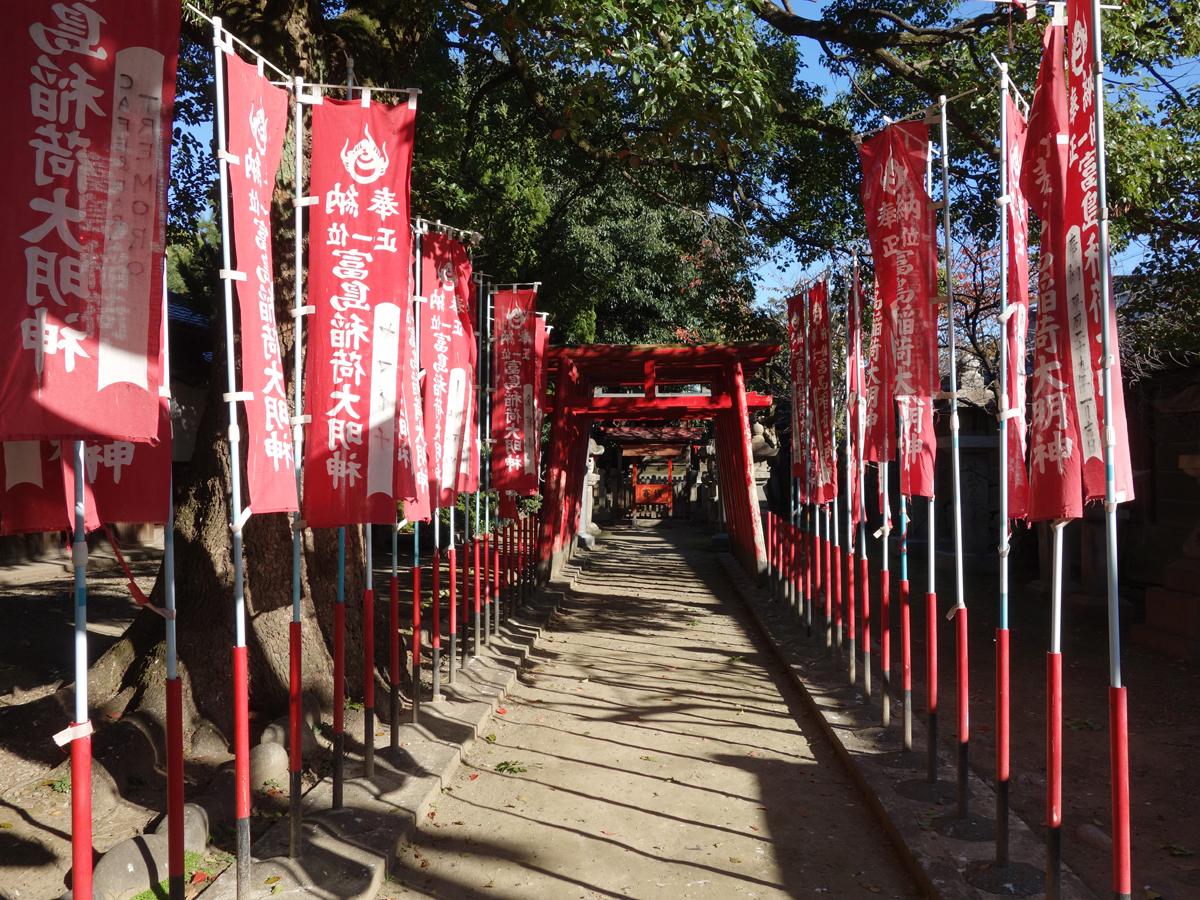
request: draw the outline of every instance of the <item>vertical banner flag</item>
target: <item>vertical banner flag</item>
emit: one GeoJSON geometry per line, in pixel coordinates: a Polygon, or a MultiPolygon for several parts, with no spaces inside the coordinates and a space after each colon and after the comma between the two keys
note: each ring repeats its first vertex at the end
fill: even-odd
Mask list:
{"type": "Polygon", "coordinates": [[[438,232],[425,235],[422,244],[422,287],[426,294],[424,314],[421,319],[421,366],[425,370],[424,393],[424,420],[427,430],[430,493],[439,506],[451,506],[454,502],[460,479],[459,470],[470,419],[473,393],[474,336],[470,314],[473,296],[471,262],[464,246],[458,241],[438,232]]]}
{"type": "Polygon", "coordinates": [[[396,511],[393,495],[402,311],[410,295],[411,244],[409,210],[411,161],[416,111],[413,106],[329,100],[313,107],[310,193],[317,198],[310,223],[309,296],[317,310],[307,336],[306,405],[312,420],[311,438],[305,442],[303,516],[311,527],[327,527],[357,523],[392,524],[396,511]]]}
{"type": "Polygon", "coordinates": [[[859,428],[863,413],[862,360],[862,292],[857,263],[854,269],[847,314],[848,325],[847,364],[847,400],[850,424],[847,440],[847,456],[854,471],[850,478],[849,486],[852,521],[856,524],[860,522],[862,506],[861,484],[857,476],[857,458],[862,449],[859,445],[859,428]]]}
{"type": "Polygon", "coordinates": [[[150,442],[158,436],[161,363],[159,356],[166,196],[180,18],[179,0],[148,0],[133,15],[123,0],[86,0],[50,3],[45,0],[12,0],[4,5],[5,26],[0,37],[0,73],[17,98],[7,116],[9,137],[0,145],[0,180],[11,219],[0,237],[0,269],[8,275],[0,327],[0,439],[78,438],[102,434],[150,442]]]}
{"type": "Polygon", "coordinates": [[[803,309],[805,298],[801,293],[787,299],[788,332],[790,360],[791,414],[791,441],[792,477],[802,477],[804,473],[802,453],[803,429],[803,411],[804,395],[803,380],[804,358],[803,309]]]}
{"type": "Polygon", "coordinates": [[[535,394],[538,387],[535,377],[535,311],[536,291],[532,289],[500,290],[493,297],[495,346],[492,421],[492,486],[500,495],[502,502],[512,503],[512,496],[537,494],[538,482],[534,446],[539,438],[535,430],[536,414],[535,394]]]}
{"type": "Polygon", "coordinates": [[[534,472],[540,474],[540,450],[542,427],[544,416],[544,403],[548,387],[548,368],[545,359],[549,336],[548,326],[544,317],[536,316],[535,321],[534,350],[535,366],[535,382],[536,388],[534,394],[536,413],[534,433],[535,437],[531,450],[534,458],[534,472]]]}
{"type": "Polygon", "coordinates": [[[890,456],[890,437],[894,429],[894,419],[890,372],[890,338],[880,293],[876,290],[872,304],[872,331],[863,379],[863,394],[865,398],[863,447],[861,451],[865,461],[876,462],[887,460],[890,456]]]}
{"type": "Polygon", "coordinates": [[[235,262],[245,278],[236,282],[240,324],[243,389],[253,395],[244,403],[248,429],[246,464],[250,504],[257,513],[294,512],[298,507],[296,480],[292,470],[294,454],[286,385],[275,312],[274,273],[272,254],[271,205],[287,122],[288,92],[272,85],[256,68],[233,53],[225,53],[228,124],[227,149],[239,162],[229,167],[235,262]]]}
{"type": "MultiPolygon", "coordinates": [[[[0,535],[71,531],[74,526],[74,479],[72,442],[28,440],[3,442],[0,449],[0,535]]],[[[99,527],[100,523],[92,492],[85,489],[85,529],[89,531],[99,527]]]]}
{"type": "Polygon", "coordinates": [[[1008,318],[1004,324],[1007,347],[1007,406],[1014,414],[1008,419],[1006,459],[1009,518],[1022,519],[1028,514],[1029,490],[1025,458],[1026,452],[1026,344],[1029,316],[1028,204],[1020,183],[1020,174],[1026,145],[1027,123],[1008,91],[1004,95],[1007,142],[1006,148],[1008,277],[1008,318]]]}
{"type": "Polygon", "coordinates": [[[1103,272],[1100,256],[1096,121],[1096,106],[1104,97],[1096,97],[1092,49],[1093,11],[1091,0],[1067,0],[1069,73],[1067,175],[1064,213],[1066,293],[1083,465],[1083,488],[1086,501],[1105,497],[1104,424],[1112,426],[1115,439],[1114,458],[1116,499],[1119,503],[1134,499],[1115,318],[1110,315],[1109,330],[1113,352],[1111,375],[1113,422],[1103,423],[1103,370],[1101,280],[1103,272]]]}
{"type": "MultiPolygon", "coordinates": [[[[900,418],[899,455],[901,493],[907,496],[932,496],[936,439],[933,430],[932,399],[937,379],[936,329],[933,304],[937,290],[931,275],[936,272],[936,242],[932,204],[924,185],[928,136],[923,121],[893,124],[860,145],[860,160],[863,172],[862,198],[875,267],[877,301],[882,305],[881,315],[886,348],[872,340],[872,368],[876,348],[884,353],[879,365],[888,376],[880,379],[885,391],[889,384],[898,406],[900,418]]],[[[882,457],[890,456],[891,404],[884,401],[890,419],[884,422],[882,457]]]]}
{"type": "Polygon", "coordinates": [[[1071,352],[1071,341],[1065,296],[1065,265],[1062,199],[1065,190],[1067,141],[1066,88],[1062,26],[1048,25],[1043,38],[1043,54],[1030,116],[1019,185],[1035,215],[1042,221],[1038,277],[1038,303],[1033,362],[1029,501],[1027,515],[1034,522],[1082,516],[1081,465],[1071,352]]]}
{"type": "Polygon", "coordinates": [[[814,442],[813,467],[814,501],[820,504],[832,501],[837,496],[836,450],[834,446],[832,411],[829,401],[832,388],[832,362],[830,354],[830,327],[827,284],[820,280],[809,291],[811,318],[810,336],[811,358],[811,419],[814,442]]]}
{"type": "MultiPolygon", "coordinates": [[[[105,438],[84,441],[85,496],[85,526],[88,531],[98,528],[101,522],[164,523],[168,516],[172,449],[169,399],[160,398],[158,441],[152,444],[105,438]]],[[[73,529],[74,507],[73,441],[15,441],[0,443],[0,534],[63,531],[73,529]]]]}
{"type": "Polygon", "coordinates": [[[401,304],[401,332],[402,336],[398,412],[394,496],[404,502],[404,517],[410,521],[428,521],[431,516],[427,454],[423,412],[421,402],[420,369],[416,343],[417,330],[413,321],[413,303],[411,299],[401,304]]]}

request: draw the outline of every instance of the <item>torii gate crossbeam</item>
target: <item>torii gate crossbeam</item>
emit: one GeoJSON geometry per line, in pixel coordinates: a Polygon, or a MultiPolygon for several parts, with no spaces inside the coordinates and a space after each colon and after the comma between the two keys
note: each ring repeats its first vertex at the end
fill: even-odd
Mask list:
{"type": "Polygon", "coordinates": [[[711,419],[715,426],[719,485],[733,552],[748,571],[756,574],[765,567],[765,547],[752,470],[750,410],[770,406],[771,397],[746,392],[746,380],[780,349],[776,344],[705,344],[697,345],[593,345],[549,348],[546,361],[554,386],[553,398],[546,406],[552,420],[538,552],[545,574],[556,569],[565,559],[576,536],[583,493],[590,426],[598,420],[660,421],[711,419]],[[707,393],[658,392],[663,388],[685,385],[707,385],[707,393]],[[641,393],[606,394],[598,390],[605,387],[622,389],[641,387],[641,393]]]}

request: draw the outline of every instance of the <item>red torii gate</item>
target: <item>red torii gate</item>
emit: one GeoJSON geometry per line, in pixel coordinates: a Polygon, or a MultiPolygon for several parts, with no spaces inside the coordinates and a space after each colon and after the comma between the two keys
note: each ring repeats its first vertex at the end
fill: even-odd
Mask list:
{"type": "Polygon", "coordinates": [[[719,485],[733,551],[747,571],[757,573],[765,567],[765,546],[753,479],[749,411],[770,406],[771,397],[746,391],[746,380],[779,351],[779,344],[748,344],[652,345],[592,345],[548,348],[546,364],[554,384],[553,398],[545,404],[552,422],[537,553],[543,575],[558,568],[571,548],[578,526],[591,425],[598,420],[653,421],[712,419],[715,425],[719,485]],[[708,392],[688,394],[659,389],[698,385],[706,387],[708,392]],[[603,388],[626,389],[639,386],[642,393],[606,393],[603,388]]]}

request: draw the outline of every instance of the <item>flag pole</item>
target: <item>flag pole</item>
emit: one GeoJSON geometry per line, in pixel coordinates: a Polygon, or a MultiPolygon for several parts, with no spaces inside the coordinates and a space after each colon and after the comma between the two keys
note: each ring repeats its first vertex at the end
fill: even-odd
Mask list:
{"type": "Polygon", "coordinates": [[[72,443],[74,487],[74,513],[72,555],[74,578],[75,613],[74,626],[74,666],[75,670],[74,717],[69,729],[71,747],[70,754],[72,817],[72,876],[73,894],[83,900],[91,900],[93,893],[92,800],[92,756],[91,741],[92,727],[89,715],[88,692],[87,611],[87,565],[88,553],[84,491],[84,441],[78,440],[72,443]]]}
{"type": "Polygon", "coordinates": [[[451,685],[455,683],[458,646],[457,595],[456,587],[457,565],[455,537],[455,506],[452,502],[447,508],[448,514],[447,540],[448,624],[449,647],[447,684],[451,685]]]}
{"type": "Polygon", "coordinates": [[[807,533],[803,535],[804,557],[804,575],[802,596],[804,620],[808,637],[812,636],[812,611],[814,595],[814,578],[815,550],[817,525],[813,500],[811,463],[812,429],[812,418],[811,399],[812,395],[811,374],[811,316],[810,297],[806,291],[803,303],[804,367],[804,414],[803,433],[804,437],[803,502],[801,506],[802,522],[807,523],[807,533]]]}
{"type": "Polygon", "coordinates": [[[337,562],[334,631],[334,673],[333,758],[332,809],[340,809],[343,804],[345,680],[345,598],[346,530],[344,526],[337,529],[337,562]]]}
{"type": "Polygon", "coordinates": [[[1046,733],[1047,737],[1046,782],[1046,857],[1045,892],[1047,900],[1058,900],[1061,895],[1062,753],[1062,656],[1061,651],[1063,534],[1067,520],[1057,520],[1051,524],[1052,534],[1052,589],[1050,646],[1047,655],[1047,712],[1046,733]]]}
{"type": "Polygon", "coordinates": [[[913,748],[912,735],[912,654],[910,589],[908,573],[908,548],[909,498],[903,494],[899,494],[899,516],[900,520],[899,541],[899,586],[901,606],[902,699],[903,703],[903,750],[911,752],[913,748]]]}
{"type": "MultiPolygon", "coordinates": [[[[167,760],[168,893],[171,900],[183,900],[185,892],[184,759],[183,744],[182,686],[178,676],[174,540],[173,467],[169,469],[166,519],[164,523],[164,558],[163,562],[165,621],[165,642],[167,673],[165,688],[165,729],[167,760]]],[[[162,382],[158,393],[167,403],[168,425],[172,430],[169,436],[173,448],[173,428],[170,417],[171,391],[170,371],[169,309],[165,262],[163,268],[163,329],[162,382]]]]}
{"type": "MultiPolygon", "coordinates": [[[[466,667],[469,658],[470,600],[470,592],[469,587],[472,537],[470,532],[471,524],[471,499],[465,496],[463,504],[462,556],[460,569],[462,577],[459,591],[461,600],[460,630],[462,634],[459,666],[460,670],[466,667]]],[[[471,463],[468,457],[468,477],[471,463]]],[[[469,447],[465,449],[468,454],[471,452],[469,447]]],[[[473,383],[470,391],[475,392],[473,383]]],[[[469,431],[469,423],[466,430],[469,431]]]]}
{"type": "MultiPolygon", "coordinates": [[[[881,542],[880,589],[880,620],[881,718],[883,727],[890,727],[891,682],[890,663],[890,576],[889,543],[891,523],[889,486],[888,481],[890,464],[887,447],[890,435],[885,433],[885,444],[882,461],[878,468],[882,506],[882,521],[879,533],[881,542]]],[[[893,397],[886,396],[884,402],[894,404],[893,397]]]]}
{"type": "Polygon", "coordinates": [[[482,439],[480,457],[480,474],[483,498],[483,522],[481,556],[482,560],[482,575],[477,592],[482,610],[482,636],[484,644],[490,644],[492,626],[491,583],[490,574],[492,570],[490,531],[491,527],[490,488],[491,451],[491,407],[490,322],[488,288],[481,276],[478,283],[478,296],[480,357],[482,369],[480,376],[481,435],[487,427],[489,454],[486,467],[482,457],[482,439]]]}
{"type": "MultiPolygon", "coordinates": [[[[829,600],[827,607],[832,607],[834,623],[832,627],[833,644],[840,653],[843,640],[841,606],[841,551],[838,516],[839,512],[838,481],[838,455],[836,439],[831,442],[831,473],[835,488],[830,507],[831,553],[829,600]]],[[[830,319],[828,331],[828,355],[830,368],[829,391],[828,397],[831,435],[836,438],[836,418],[837,404],[833,373],[834,361],[834,328],[830,319]]]]}
{"type": "MultiPolygon", "coordinates": [[[[492,636],[498,636],[501,618],[501,539],[502,535],[499,496],[497,496],[496,518],[492,552],[492,636]]],[[[490,285],[487,292],[487,306],[486,310],[487,328],[488,362],[491,392],[489,394],[489,420],[495,397],[495,387],[494,302],[493,298],[496,286],[490,285]]],[[[490,449],[493,454],[496,450],[494,443],[490,449]]],[[[491,481],[489,464],[489,488],[491,481]]]]}
{"type": "Polygon", "coordinates": [[[861,488],[856,492],[855,486],[858,475],[858,456],[861,451],[861,429],[855,425],[861,415],[859,400],[861,389],[860,341],[861,333],[861,297],[858,253],[856,249],[851,252],[853,269],[850,304],[853,308],[853,317],[847,314],[847,385],[845,418],[847,439],[847,451],[845,464],[848,493],[846,508],[846,540],[847,630],[848,667],[849,682],[853,686],[857,681],[856,590],[855,532],[854,519],[859,510],[855,508],[856,495],[861,497],[861,488]],[[850,358],[854,358],[855,371],[853,380],[856,390],[851,392],[850,358]],[[851,412],[852,403],[857,415],[851,412]]]}
{"type": "Polygon", "coordinates": [[[1008,94],[1008,63],[1001,63],[999,85],[1000,149],[999,172],[999,233],[1000,255],[999,320],[1001,324],[998,403],[999,477],[999,604],[996,637],[996,674],[995,729],[996,755],[995,861],[998,866],[1006,865],[1009,858],[1009,642],[1008,613],[1009,572],[1008,421],[1009,398],[1007,325],[1009,296],[1008,282],[1010,265],[1007,229],[1009,208],[1007,100],[1008,94]]]}
{"type": "Polygon", "coordinates": [[[397,512],[398,519],[391,530],[389,597],[389,633],[388,637],[389,657],[389,747],[393,752],[399,750],[399,723],[400,709],[399,686],[401,663],[399,591],[399,533],[403,521],[397,512]]]}
{"type": "Polygon", "coordinates": [[[1117,434],[1113,425],[1112,370],[1118,350],[1112,332],[1114,320],[1111,292],[1111,270],[1106,175],[1104,77],[1102,45],[1102,8],[1100,0],[1091,0],[1092,27],[1091,44],[1094,84],[1096,159],[1096,185],[1099,215],[1098,232],[1100,268],[1099,277],[1100,288],[1103,413],[1104,417],[1105,517],[1109,667],[1110,760],[1113,893],[1122,900],[1132,896],[1127,699],[1121,669],[1117,514],[1115,467],[1117,434]]]}
{"type": "Polygon", "coordinates": [[[235,634],[233,653],[236,850],[236,885],[238,898],[249,897],[250,851],[250,835],[248,681],[242,528],[251,511],[248,506],[243,513],[241,493],[240,431],[237,405],[246,395],[237,391],[232,280],[238,275],[232,268],[229,216],[229,161],[226,143],[226,107],[223,51],[230,48],[219,17],[213,17],[214,75],[216,98],[216,137],[218,153],[222,247],[222,277],[225,321],[227,391],[224,396],[227,406],[230,477],[230,518],[235,634]]]}
{"type": "MultiPolygon", "coordinates": [[[[346,526],[339,526],[337,533],[338,555],[337,588],[334,611],[334,688],[332,809],[340,809],[343,804],[345,740],[344,727],[345,697],[345,575],[346,553],[346,526]]],[[[353,99],[354,77],[354,59],[347,55],[347,78],[346,85],[347,99],[353,99]]]]}
{"type": "MultiPolygon", "coordinates": [[[[178,676],[174,542],[173,476],[168,482],[168,500],[167,519],[164,525],[164,592],[166,616],[166,651],[167,669],[166,692],[166,720],[168,795],[168,846],[169,894],[170,900],[183,900],[185,892],[184,754],[183,749],[182,686],[178,676]]],[[[164,365],[164,386],[169,385],[169,369],[164,365]]]]}
{"type": "Polygon", "coordinates": [[[949,160],[947,98],[943,94],[939,98],[939,117],[941,144],[941,170],[943,194],[943,215],[948,343],[948,359],[950,382],[950,419],[951,459],[956,607],[952,614],[956,619],[958,754],[958,816],[965,819],[969,814],[969,686],[967,609],[964,596],[960,450],[954,311],[953,306],[953,238],[951,232],[951,202],[949,184],[949,160]]]}
{"type": "MultiPolygon", "coordinates": [[[[926,610],[926,715],[927,737],[927,781],[931,784],[936,784],[939,778],[938,735],[938,618],[936,584],[936,505],[935,501],[936,481],[934,477],[934,491],[927,499],[927,575],[926,610]]],[[[926,193],[931,196],[933,183],[932,142],[927,144],[926,172],[926,193]]],[[[941,382],[939,372],[936,380],[939,391],[941,382]]],[[[940,366],[939,360],[935,360],[935,369],[940,366]]],[[[935,305],[939,301],[934,297],[935,305]]]]}
{"type": "Polygon", "coordinates": [[[364,574],[365,584],[362,601],[363,679],[363,775],[367,780],[374,776],[374,604],[375,597],[373,574],[373,526],[369,523],[363,523],[364,558],[364,574]]]}
{"type": "MultiPolygon", "coordinates": [[[[303,446],[303,347],[304,316],[313,310],[303,304],[304,216],[304,128],[303,105],[311,100],[304,92],[304,80],[298,76],[293,79],[294,105],[294,293],[291,314],[294,324],[293,389],[294,415],[292,421],[293,457],[298,499],[302,488],[303,446]]],[[[303,847],[301,792],[302,744],[300,737],[302,726],[302,573],[301,569],[304,523],[298,510],[292,520],[292,606],[289,630],[289,856],[294,859],[301,854],[303,847]]]]}
{"type": "MultiPolygon", "coordinates": [[[[419,722],[422,686],[421,675],[421,595],[420,521],[413,520],[412,580],[411,686],[412,700],[410,720],[413,725],[419,722]]],[[[414,227],[413,248],[414,269],[413,274],[413,325],[416,360],[415,365],[420,368],[421,331],[420,326],[423,287],[422,244],[423,226],[417,223],[414,227]]],[[[415,404],[422,403],[419,392],[414,399],[415,404]]],[[[418,468],[414,460],[414,472],[418,468]]]]}
{"type": "MultiPolygon", "coordinates": [[[[867,546],[867,522],[865,482],[866,465],[865,454],[866,398],[864,393],[860,393],[860,407],[859,426],[860,444],[858,457],[860,492],[860,520],[858,528],[859,560],[859,591],[861,602],[861,635],[863,666],[863,685],[868,702],[872,692],[872,683],[870,635],[870,591],[867,546]]],[[[860,319],[860,336],[862,322],[860,319]]],[[[860,379],[860,387],[864,386],[860,379]]]]}

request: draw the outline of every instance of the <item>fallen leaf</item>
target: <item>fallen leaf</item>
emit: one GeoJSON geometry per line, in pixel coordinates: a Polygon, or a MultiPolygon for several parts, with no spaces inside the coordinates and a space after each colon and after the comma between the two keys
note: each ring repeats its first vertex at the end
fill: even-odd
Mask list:
{"type": "Polygon", "coordinates": [[[1193,850],[1171,843],[1166,843],[1161,846],[1172,856],[1179,857],[1188,857],[1196,855],[1193,850]]]}
{"type": "Polygon", "coordinates": [[[282,884],[274,884],[271,888],[270,892],[272,895],[277,894],[282,892],[283,888],[282,884]]]}
{"type": "Polygon", "coordinates": [[[204,870],[196,870],[192,876],[191,883],[195,884],[202,883],[208,880],[209,876],[204,870]]]}
{"type": "Polygon", "coordinates": [[[478,779],[480,774],[476,773],[471,773],[469,776],[469,780],[473,781],[478,779]]]}
{"type": "Polygon", "coordinates": [[[6,822],[0,822],[0,829],[11,829],[14,827],[12,822],[4,821],[6,822]]]}
{"type": "Polygon", "coordinates": [[[273,875],[264,880],[264,884],[273,885],[277,883],[281,880],[279,875],[273,875]]]}
{"type": "Polygon", "coordinates": [[[733,857],[729,857],[729,862],[732,864],[739,864],[743,861],[738,857],[733,857]]]}
{"type": "Polygon", "coordinates": [[[752,824],[748,826],[753,831],[757,832],[760,830],[758,826],[752,824]]]}
{"type": "Polygon", "coordinates": [[[495,712],[500,715],[503,715],[507,714],[507,709],[504,707],[498,707],[495,712]]]}

